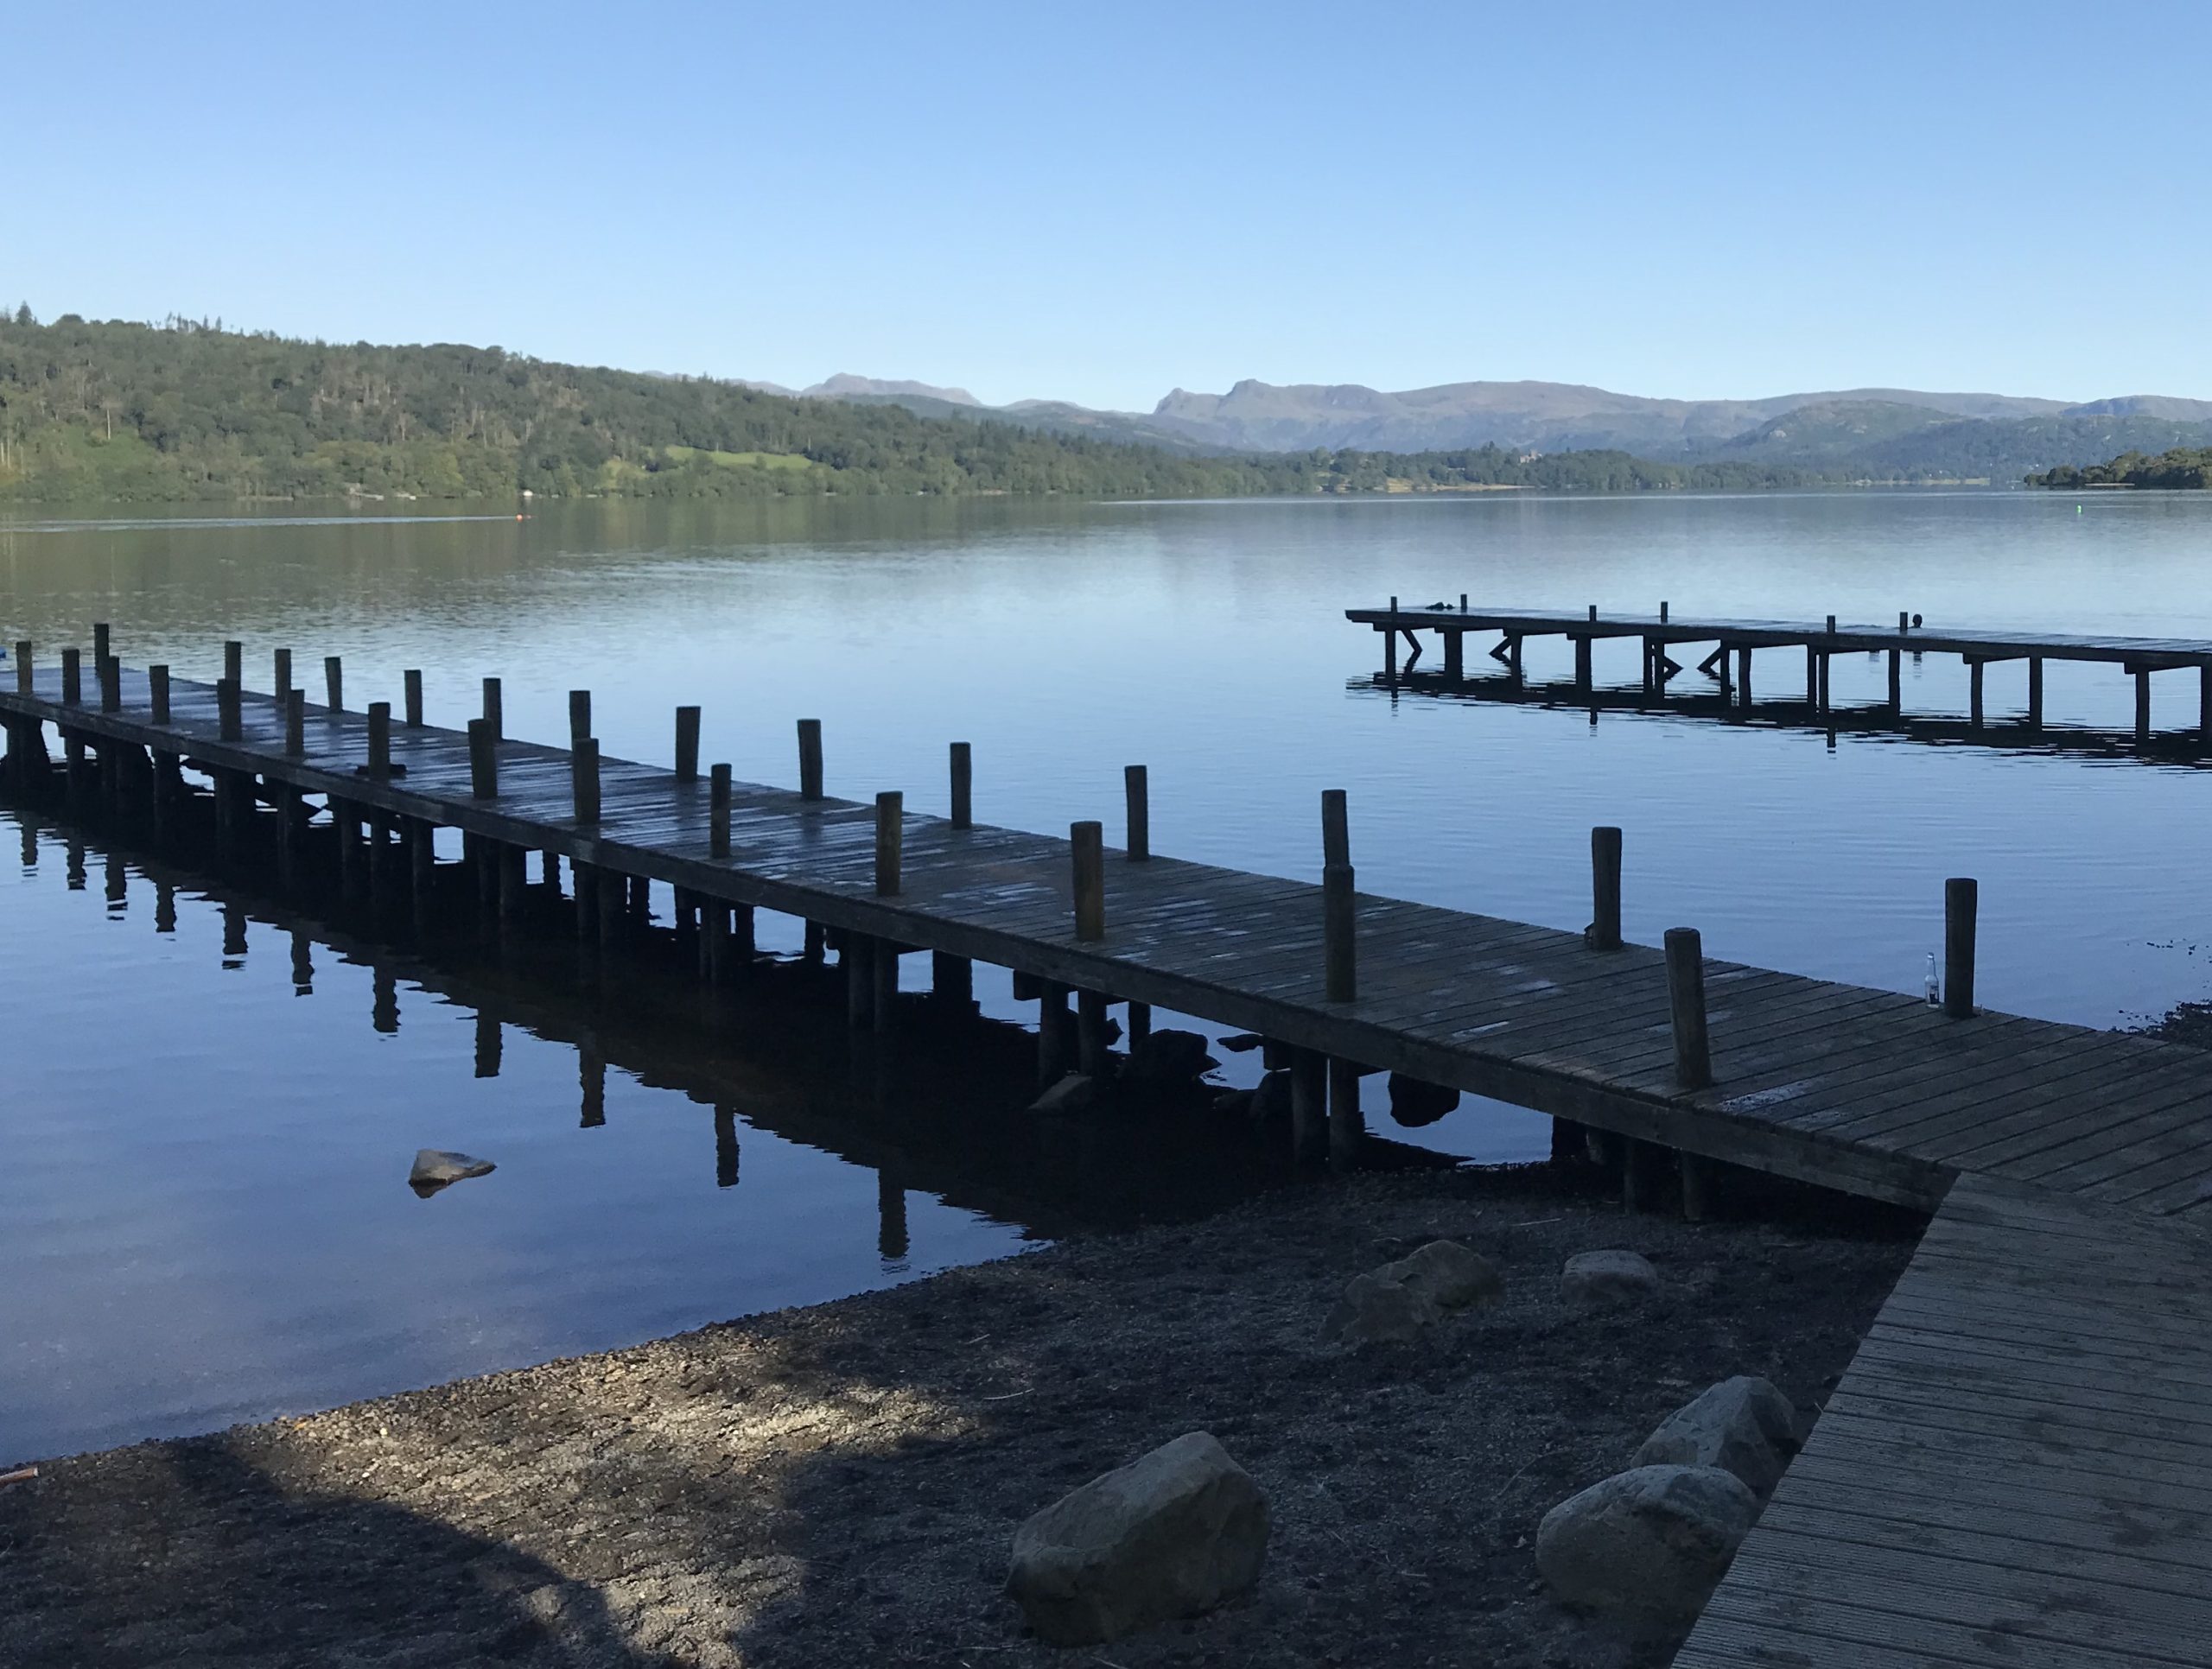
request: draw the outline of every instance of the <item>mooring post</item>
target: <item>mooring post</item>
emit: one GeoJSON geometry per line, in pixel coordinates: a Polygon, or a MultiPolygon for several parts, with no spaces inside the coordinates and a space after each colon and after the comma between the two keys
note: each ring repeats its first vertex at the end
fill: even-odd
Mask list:
{"type": "Polygon", "coordinates": [[[61,650],[62,675],[62,699],[65,704],[74,705],[82,701],[80,650],[75,646],[69,646],[61,650]]]}
{"type": "Polygon", "coordinates": [[[219,712],[219,740],[237,741],[242,738],[241,689],[238,681],[226,676],[217,684],[219,712]]]}
{"type": "Polygon", "coordinates": [[[103,655],[97,659],[96,670],[99,687],[101,711],[111,714],[119,712],[121,708],[121,670],[119,662],[113,655],[103,655]]]}
{"type": "Polygon", "coordinates": [[[1898,617],[1898,631],[1901,636],[1907,634],[1910,629],[1909,619],[1909,611],[1900,611],[1898,617]]]}
{"type": "Polygon", "coordinates": [[[480,799],[494,799],[498,797],[498,758],[495,739],[490,720],[480,717],[468,721],[467,727],[469,750],[472,796],[480,799]]]}
{"type": "Polygon", "coordinates": [[[972,752],[970,743],[957,740],[950,745],[949,752],[951,826],[957,830],[972,828],[972,752]]]}
{"type": "MultiPolygon", "coordinates": [[[[2027,690],[2027,724],[2031,729],[2039,731],[2043,726],[2044,708],[2044,658],[2038,656],[2029,657],[2027,690]]],[[[2212,677],[2212,669],[2208,669],[2208,676],[2212,677]]]]}
{"type": "Polygon", "coordinates": [[[1892,715],[1902,715],[1902,651],[1895,647],[1887,650],[1888,661],[1887,676],[1888,681],[1887,708],[1892,715]]]}
{"type": "Polygon", "coordinates": [[[34,665],[34,644],[32,640],[16,640],[14,645],[17,693],[26,697],[35,693],[34,665]]]}
{"type": "Polygon", "coordinates": [[[1747,711],[1753,706],[1751,677],[1752,650],[1750,644],[1742,644],[1737,650],[1738,685],[1738,701],[1742,708],[1747,711]]]}
{"type": "Polygon", "coordinates": [[[481,716],[488,724],[492,739],[495,743],[503,739],[503,702],[501,680],[494,676],[482,678],[481,716]]]}
{"type": "Polygon", "coordinates": [[[824,798],[824,780],[822,721],[817,719],[800,719],[797,723],[801,799],[806,801],[819,801],[824,798]]]}
{"type": "Polygon", "coordinates": [[[731,854],[731,836],[733,782],[732,766],[725,763],[714,765],[710,771],[709,815],[710,857],[727,860],[731,854]]]}
{"type": "Polygon", "coordinates": [[[1354,877],[1349,850],[1347,791],[1330,789],[1322,795],[1324,847],[1323,904],[1324,910],[1325,996],[1332,1002],[1349,1002],[1357,996],[1357,964],[1354,877]]]}
{"type": "Polygon", "coordinates": [[[678,707],[676,710],[676,777],[678,783],[696,782],[699,773],[700,741],[702,708],[695,705],[678,707]]]}
{"type": "Polygon", "coordinates": [[[1294,1164],[1309,1164],[1319,1163],[1328,1152],[1327,1088],[1327,1057],[1318,1050],[1297,1046],[1292,1050],[1289,1062],[1292,1154],[1294,1164]]]}
{"type": "Polygon", "coordinates": [[[1683,1089],[1701,1089],[1713,1082],[1710,1058],[1700,933],[1694,928],[1677,928],[1666,930],[1664,946],[1677,1084],[1683,1089]]]}
{"type": "Polygon", "coordinates": [[[367,708],[368,776],[375,781],[389,779],[391,763],[390,746],[391,707],[389,702],[372,702],[367,708]]]}
{"type": "Polygon", "coordinates": [[[236,640],[228,640],[223,645],[224,664],[223,678],[243,688],[243,643],[236,640]]]}
{"type": "Polygon", "coordinates": [[[148,667],[150,723],[167,727],[171,721],[170,689],[170,669],[165,663],[148,667]]]}
{"type": "Polygon", "coordinates": [[[1972,878],[1951,878],[1944,883],[1945,919],[1945,969],[1944,1010],[1951,1019],[1971,1019],[1976,1012],[1974,990],[1979,884],[1972,878]]]}
{"type": "Polygon", "coordinates": [[[1389,623],[1382,628],[1385,642],[1385,682],[1395,685],[1398,676],[1397,646],[1398,628],[1396,624],[1397,600],[1394,595],[1390,600],[1389,623]]]}
{"type": "Polygon", "coordinates": [[[292,650],[289,648],[278,648],[273,651],[272,693],[280,705],[286,700],[293,688],[292,650]]]}
{"type": "Polygon", "coordinates": [[[403,674],[404,724],[409,727],[419,728],[424,726],[423,675],[420,670],[405,670],[403,674]]]}
{"type": "Polygon", "coordinates": [[[1464,682],[1464,629],[1446,629],[1439,631],[1443,639],[1443,672],[1447,682],[1456,684],[1464,682]]]}
{"type": "Polygon", "coordinates": [[[2135,740],[2138,746],[2148,745],[2152,734],[2150,668],[2139,668],[2135,670],[2135,740]]]}
{"type": "Polygon", "coordinates": [[[896,897],[901,890],[903,847],[903,792],[887,790],[875,796],[874,888],[879,897],[896,897]]]}
{"type": "Polygon", "coordinates": [[[1138,765],[1126,766],[1124,771],[1127,816],[1126,856],[1130,862],[1149,860],[1148,785],[1147,766],[1138,765]]]}
{"type": "Polygon", "coordinates": [[[340,657],[334,655],[324,657],[326,676],[327,708],[329,712],[335,713],[343,711],[342,687],[342,661],[340,657]]]}
{"type": "Polygon", "coordinates": [[[1328,1154],[1332,1169],[1345,1172],[1357,1169],[1365,1143],[1366,1130],[1359,1097],[1360,1072],[1357,1063],[1332,1057],[1327,1067],[1328,1098],[1328,1154]]]}
{"type": "Polygon", "coordinates": [[[1971,728],[1978,730],[1984,727],[1984,693],[1986,663],[1978,657],[1969,659],[1970,708],[1969,721],[1971,728]]]}
{"type": "Polygon", "coordinates": [[[111,641],[111,629],[110,624],[95,622],[92,628],[96,665],[99,660],[105,659],[110,652],[111,641]]]}
{"type": "Polygon", "coordinates": [[[571,749],[573,817],[580,824],[597,824],[601,816],[600,747],[596,739],[587,737],[574,740],[571,749]]]}
{"type": "Polygon", "coordinates": [[[592,697],[589,689],[571,689],[568,696],[571,745],[592,736],[592,697]]]}
{"type": "Polygon", "coordinates": [[[1096,820],[1077,822],[1071,826],[1071,840],[1075,936],[1078,941],[1093,942],[1103,939],[1105,933],[1105,889],[1102,824],[1096,820]]]}
{"type": "Polygon", "coordinates": [[[1591,829],[1593,898],[1593,917],[1586,939],[1592,949],[1616,951],[1623,947],[1621,922],[1622,832],[1618,827],[1601,826],[1591,829]]]}
{"type": "Polygon", "coordinates": [[[285,727],[285,752],[288,757],[297,758],[304,758],[306,752],[304,731],[306,703],[304,690],[296,687],[287,689],[284,697],[285,727]]]}

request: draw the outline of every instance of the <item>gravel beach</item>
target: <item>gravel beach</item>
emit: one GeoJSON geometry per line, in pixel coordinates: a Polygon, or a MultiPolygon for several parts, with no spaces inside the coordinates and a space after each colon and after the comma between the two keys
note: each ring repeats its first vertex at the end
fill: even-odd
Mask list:
{"type": "Polygon", "coordinates": [[[888,1666],[1487,1665],[1607,1669],[1667,1662],[1677,1636],[1628,1637],[1561,1609],[1538,1583],[1531,1551],[1536,1520],[1557,1501],[1621,1467],[1658,1419],[1720,1377],[1764,1374],[1813,1414],[1911,1252],[1917,1219],[1844,1202],[1702,1226],[1622,1211],[1577,1172],[1538,1169],[1376,1175],[1281,1190],[1201,1222],[1084,1239],[847,1301],[741,1321],[645,1345],[213,1435],[43,1463],[35,1480],[0,1488],[0,1663],[31,1666],[888,1666]],[[1003,1586],[1014,1526],[1070,1488],[1178,1435],[1212,1431],[1268,1493],[1274,1532],[1258,1590],[1223,1611],[1092,1649],[1054,1650],[1033,1640],[1003,1586]],[[1504,1302],[1443,1322],[1414,1343],[1353,1349],[1321,1340],[1320,1321],[1347,1279],[1439,1236],[1464,1241],[1503,1269],[1504,1302]],[[1618,1246],[1644,1253],[1663,1275],[1662,1291],[1631,1309],[1585,1314],[1560,1299],[1557,1274],[1573,1253],[1618,1246]]]}

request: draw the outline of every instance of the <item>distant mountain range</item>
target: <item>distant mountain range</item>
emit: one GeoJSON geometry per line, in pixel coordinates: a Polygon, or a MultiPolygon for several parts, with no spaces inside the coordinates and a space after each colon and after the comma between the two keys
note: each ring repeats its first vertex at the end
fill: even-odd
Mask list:
{"type": "Polygon", "coordinates": [[[2028,472],[2102,460],[2120,453],[2212,444],[2212,401],[2158,396],[2124,396],[2082,403],[1986,393],[1949,393],[1884,388],[1792,394],[1747,400],[1686,401],[1628,396],[1590,386],[1538,382],[1468,382],[1391,393],[1354,384],[1273,385],[1248,378],[1222,395],[1173,390],[1149,413],[1105,411],[1046,399],[985,407],[965,390],[840,374],[803,390],[770,390],[859,403],[898,404],[925,416],[1014,422],[1044,430],[1209,454],[1331,450],[1446,451],[1492,445],[1529,453],[1613,449],[1664,461],[1747,460],[1804,468],[1841,479],[2018,480],[2028,472]]]}

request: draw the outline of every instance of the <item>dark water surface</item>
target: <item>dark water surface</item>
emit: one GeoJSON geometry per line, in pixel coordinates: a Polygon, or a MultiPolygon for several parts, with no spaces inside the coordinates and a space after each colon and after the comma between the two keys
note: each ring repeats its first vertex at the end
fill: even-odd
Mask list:
{"type": "MultiPolygon", "coordinates": [[[[226,638],[245,641],[249,684],[265,688],[270,650],[345,655],[349,702],[397,696],[404,668],[423,668],[433,720],[468,716],[482,676],[500,675],[512,734],[563,735],[568,689],[588,686],[610,752],[666,760],[677,703],[704,704],[704,754],[754,781],[794,781],[793,719],[824,720],[831,791],[944,809],[944,744],[974,744],[979,817],[1043,830],[1118,814],[1122,765],[1150,766],[1154,847],[1195,859],[1317,879],[1319,790],[1348,787],[1363,887],[1576,929],[1587,918],[1587,828],[1624,825],[1630,935],[1697,923],[1713,955],[1913,991],[1940,936],[1942,877],[1981,879],[1981,998],[1992,1006],[2101,1025],[2148,1017],[2212,987],[2197,949],[2212,894],[2202,850],[2212,777],[2193,765],[1813,735],[1745,724],[1428,700],[1353,688],[1379,650],[1340,610],[1389,596],[1703,614],[1883,619],[1910,607],[1934,624],[2212,637],[2212,495],[1839,494],[1796,496],[1126,505],[895,503],[809,507],[592,505],[486,520],[56,515],[0,521],[0,637],[57,648],[111,620],[123,658],[213,679],[226,638]]],[[[404,958],[104,846],[16,819],[0,825],[0,1025],[7,1066],[0,1297],[0,1463],[264,1415],[619,1343],[1000,1253],[1074,1222],[1192,1209],[1233,1187],[1154,1188],[1208,1161],[1146,1148],[1033,1153],[995,1124],[1021,1082],[1019,1038],[982,1064],[865,1091],[839,1079],[837,1031],[683,1012],[679,996],[604,994],[404,958]],[[483,1152],[500,1169],[425,1202],[403,1185],[417,1145],[483,1152]]],[[[1546,1121],[1473,1100],[1416,1139],[1484,1158],[1535,1157],[1546,1121]]],[[[2051,666],[2050,720],[2124,728],[2133,708],[2122,674],[2051,666]]],[[[1937,659],[1906,670],[1909,708],[1963,712],[1965,670],[1937,659]]],[[[2196,722],[2195,679],[2156,680],[2160,727],[2196,722]]],[[[1838,661],[1837,701],[1878,698],[1879,663],[1838,661]]],[[[2022,702],[2018,665],[1990,670],[1993,714],[2022,702]]],[[[1799,689],[1802,659],[1775,655],[1754,688],[1799,689]]],[[[978,970],[985,1012],[1019,1020],[1003,979],[978,970]]],[[[1599,646],[1600,680],[1635,677],[1633,646],[1599,646]]],[[[1564,645],[1530,645],[1530,674],[1566,670],[1564,645]]],[[[795,926],[763,916],[764,943],[790,951],[795,926]]]]}

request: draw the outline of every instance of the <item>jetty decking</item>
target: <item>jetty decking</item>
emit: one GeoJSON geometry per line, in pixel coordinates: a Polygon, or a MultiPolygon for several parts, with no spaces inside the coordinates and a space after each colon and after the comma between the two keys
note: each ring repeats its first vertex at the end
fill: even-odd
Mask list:
{"type": "Polygon", "coordinates": [[[1360,1075],[1377,1069],[1516,1102],[1611,1137],[1629,1193],[1665,1150],[1681,1156],[1683,1205],[1695,1210],[1713,1159],[1937,1211],[1929,1238],[1681,1658],[1692,1667],[2196,1665],[2212,1631],[2205,1557],[2212,1497],[2204,1206],[2212,1197],[2212,1076],[2201,1050],[1974,1008],[1971,882],[1951,883],[1946,1003],[1704,959],[1693,934],[1669,933],[1667,951],[1618,942],[1618,831],[1593,833],[1593,927],[1581,935],[1356,892],[1342,800],[1324,798],[1322,886],[1152,856],[1141,773],[1130,776],[1126,844],[1109,852],[1095,822],[1059,840],[973,822],[968,752],[951,750],[952,819],[828,797],[820,727],[800,724],[798,791],[699,774],[696,708],[676,715],[676,770],[600,758],[581,695],[568,751],[501,737],[494,690],[467,734],[422,723],[419,680],[409,679],[407,722],[307,703],[279,662],[280,698],[241,690],[235,656],[217,688],[124,670],[100,644],[98,699],[86,702],[77,662],[41,671],[19,644],[16,689],[0,696],[13,777],[51,778],[43,727],[60,731],[71,796],[173,815],[184,761],[210,776],[219,838],[235,855],[289,866],[327,849],[346,876],[390,874],[396,848],[420,915],[441,870],[430,830],[460,828],[483,902],[505,914],[531,850],[575,864],[580,931],[619,924],[640,878],[667,883],[726,940],[765,906],[836,932],[853,1023],[885,1026],[902,949],[933,951],[938,979],[963,982],[976,959],[1010,968],[1035,987],[1043,1060],[1103,1069],[1107,1003],[1127,1001],[1134,1035],[1155,1005],[1262,1034],[1289,1064],[1297,1149],[1357,1161],[1360,1075]]]}
{"type": "Polygon", "coordinates": [[[1957,655],[1969,670],[1969,730],[1980,730],[1986,720],[1985,669],[1994,663],[2024,663],[2024,707],[2009,727],[2033,735],[2044,727],[2044,668],[2050,660],[2115,665],[2135,680],[2133,735],[2139,745],[2152,743],[2152,678],[2156,672],[2196,671],[2199,719],[2189,739],[2196,745],[2212,745],[2212,640],[1926,628],[1907,612],[1894,625],[1841,623],[1833,615],[1818,623],[1673,618],[1666,603],[1652,616],[1601,616],[1594,604],[1580,612],[1471,607],[1464,593],[1457,603],[1404,607],[1393,597],[1386,608],[1348,608],[1346,617],[1382,634],[1385,652],[1383,681],[1395,685],[1420,662],[1423,632],[1434,633],[1440,644],[1440,668],[1433,674],[1447,687],[1465,682],[1467,635],[1498,637],[1488,651],[1509,686],[1524,685],[1522,645],[1529,638],[1559,637],[1574,645],[1574,691],[1596,694],[1592,645],[1603,640],[1637,639],[1641,646],[1641,676],[1632,688],[1643,701],[1664,701],[1671,682],[1688,668],[1673,651],[1687,645],[1713,646],[1695,664],[1727,708],[1752,708],[1754,651],[1802,650],[1804,708],[1819,715],[1831,713],[1829,661],[1838,654],[1878,654],[1888,659],[1887,701],[1874,711],[1902,714],[1904,655],[1957,655]],[[1410,651],[1402,669],[1397,654],[1402,638],[1410,651]]]}

